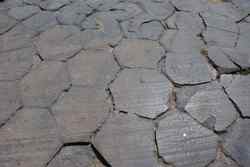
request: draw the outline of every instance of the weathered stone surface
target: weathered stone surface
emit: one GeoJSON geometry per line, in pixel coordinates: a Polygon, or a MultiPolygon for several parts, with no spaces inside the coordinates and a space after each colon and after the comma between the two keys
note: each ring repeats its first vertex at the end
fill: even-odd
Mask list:
{"type": "Polygon", "coordinates": [[[42,109],[32,109],[26,108],[17,112],[15,116],[3,127],[0,130],[1,139],[0,140],[0,160],[1,166],[8,167],[40,167],[44,166],[60,147],[61,143],[58,139],[56,125],[53,119],[48,110],[42,109]]]}
{"type": "Polygon", "coordinates": [[[142,116],[153,118],[162,113],[166,111],[169,107],[169,99],[172,92],[172,84],[167,80],[165,76],[155,71],[151,70],[128,70],[126,69],[120,73],[118,78],[111,85],[111,90],[113,94],[116,106],[116,110],[121,111],[125,111],[131,113],[135,113],[142,116]]]}
{"type": "Polygon", "coordinates": [[[35,50],[32,48],[21,48],[23,49],[13,50],[14,51],[0,53],[0,80],[7,81],[11,81],[18,80],[22,79],[25,74],[31,69],[33,62],[33,58],[35,55],[35,50]]]}
{"type": "Polygon", "coordinates": [[[228,48],[233,48],[235,45],[237,41],[237,37],[238,37],[237,33],[235,33],[231,32],[208,27],[203,33],[204,38],[207,43],[208,46],[216,46],[228,48]]]}
{"type": "MultiPolygon", "coordinates": [[[[235,75],[237,76],[229,76],[231,80],[230,82],[226,84],[224,83],[224,85],[225,89],[229,96],[236,104],[240,110],[244,117],[245,116],[250,116],[250,77],[249,75],[244,76],[240,75],[235,75]]],[[[227,76],[222,76],[222,83],[229,79],[224,77],[226,77],[227,76]]]]}
{"type": "Polygon", "coordinates": [[[204,57],[198,53],[186,53],[188,54],[180,53],[168,53],[166,59],[166,72],[173,81],[180,84],[194,84],[207,82],[212,80],[214,76],[213,71],[209,65],[204,57]]]}
{"type": "Polygon", "coordinates": [[[58,124],[60,128],[60,131],[64,141],[68,142],[74,140],[72,141],[76,141],[89,140],[90,135],[93,135],[93,132],[98,129],[98,128],[104,121],[112,107],[111,103],[108,98],[104,89],[98,89],[91,87],[72,87],[69,91],[62,94],[55,105],[52,107],[52,111],[58,124]]]}
{"type": "Polygon", "coordinates": [[[0,35],[8,31],[9,30],[17,24],[17,21],[16,20],[1,12],[0,13],[0,35]]]}
{"type": "Polygon", "coordinates": [[[206,125],[210,128],[214,128],[214,130],[219,131],[223,131],[235,121],[237,117],[237,112],[233,105],[225,94],[221,89],[216,89],[214,90],[205,91],[201,91],[197,92],[194,96],[192,96],[188,104],[186,105],[185,110],[193,117],[197,120],[206,125]]]}
{"type": "Polygon", "coordinates": [[[20,7],[11,8],[8,13],[9,15],[18,20],[23,20],[28,18],[35,14],[36,14],[40,11],[39,7],[33,6],[18,6],[20,7]]]}
{"type": "Polygon", "coordinates": [[[196,1],[198,0],[187,0],[189,1],[183,0],[172,0],[171,2],[179,9],[185,11],[191,11],[197,13],[203,11],[205,11],[207,9],[206,2],[207,1],[200,0],[196,1]]]}
{"type": "Polygon", "coordinates": [[[228,157],[226,157],[222,152],[218,152],[220,153],[217,153],[217,156],[215,161],[208,166],[209,167],[240,167],[235,163],[237,162],[235,162],[228,157]]]}
{"type": "Polygon", "coordinates": [[[157,162],[154,156],[154,145],[153,128],[152,123],[136,117],[131,115],[115,115],[109,119],[99,132],[94,139],[94,144],[96,147],[112,166],[129,167],[135,166],[138,167],[157,167],[157,162]]]}
{"type": "Polygon", "coordinates": [[[74,85],[89,86],[93,86],[103,88],[105,88],[110,81],[114,78],[115,78],[115,73],[119,71],[119,67],[118,66],[114,60],[112,53],[112,49],[108,48],[107,50],[89,50],[80,52],[77,56],[73,58],[68,61],[68,66],[72,83],[74,85]]]}
{"type": "Polygon", "coordinates": [[[42,11],[26,20],[23,23],[28,29],[34,31],[34,34],[31,35],[36,35],[56,25],[57,23],[56,16],[55,18],[55,13],[44,11],[42,11]]]}
{"type": "Polygon", "coordinates": [[[64,6],[68,5],[71,1],[69,0],[45,0],[47,1],[42,1],[42,3],[40,5],[41,8],[48,10],[53,10],[51,11],[55,10],[59,10],[58,9],[63,7],[64,6]]]}
{"type": "Polygon", "coordinates": [[[43,62],[35,69],[34,69],[22,79],[20,85],[22,96],[22,100],[25,106],[30,106],[47,107],[51,105],[56,99],[61,92],[65,89],[69,87],[69,78],[65,63],[57,62],[43,62]]]}
{"type": "Polygon", "coordinates": [[[20,93],[16,83],[12,82],[0,82],[0,126],[8,120],[11,116],[11,115],[15,113],[17,109],[21,107],[21,102],[20,93]]]}
{"type": "Polygon", "coordinates": [[[156,68],[157,63],[165,54],[165,50],[161,47],[159,43],[153,41],[147,40],[129,39],[125,39],[114,49],[114,53],[121,64],[128,67],[137,67],[152,68],[156,68]]]}
{"type": "Polygon", "coordinates": [[[82,47],[81,38],[79,34],[81,33],[79,29],[77,27],[71,26],[58,26],[60,25],[53,27],[52,29],[48,29],[47,31],[42,33],[36,40],[35,44],[38,51],[43,59],[50,60],[65,60],[73,56],[82,49],[82,47]]]}
{"type": "Polygon", "coordinates": [[[191,53],[195,52],[199,53],[200,51],[204,46],[204,45],[201,40],[197,37],[197,35],[193,33],[188,30],[167,30],[163,35],[160,40],[160,42],[164,47],[166,50],[177,53],[191,53]]]}
{"type": "Polygon", "coordinates": [[[250,136],[249,129],[250,125],[250,121],[246,119],[247,120],[241,120],[241,119],[237,121],[233,127],[232,132],[228,135],[226,136],[224,146],[226,153],[228,154],[242,166],[245,167],[249,166],[250,162],[250,158],[249,160],[250,154],[250,146],[249,148],[250,142],[249,140],[250,136]]]}
{"type": "Polygon", "coordinates": [[[106,12],[100,12],[95,14],[94,14],[87,18],[81,25],[82,28],[86,29],[82,34],[82,39],[83,37],[86,41],[86,42],[84,46],[85,49],[94,49],[102,47],[109,45],[113,46],[118,43],[121,39],[122,37],[122,33],[120,27],[118,23],[113,16],[106,12]]]}
{"type": "Polygon", "coordinates": [[[158,129],[156,133],[156,138],[158,145],[159,149],[159,153],[164,159],[167,162],[174,164],[175,167],[198,167],[205,166],[215,159],[216,153],[217,143],[218,137],[211,131],[203,127],[197,123],[185,114],[177,111],[173,111],[168,114],[164,119],[160,121],[158,129]]]}
{"type": "Polygon", "coordinates": [[[103,167],[103,166],[96,157],[92,150],[90,146],[84,146],[78,145],[80,146],[69,146],[63,147],[61,151],[58,154],[50,163],[48,166],[49,167],[103,167]]]}

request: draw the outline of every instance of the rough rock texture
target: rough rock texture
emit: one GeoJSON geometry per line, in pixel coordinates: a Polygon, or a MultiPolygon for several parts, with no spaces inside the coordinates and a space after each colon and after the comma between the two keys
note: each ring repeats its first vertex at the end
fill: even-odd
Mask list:
{"type": "Polygon", "coordinates": [[[77,27],[71,26],[56,26],[41,34],[37,39],[35,43],[37,49],[40,55],[43,59],[50,60],[65,60],[75,55],[83,47],[81,43],[81,38],[79,37],[80,31],[77,27]]]}
{"type": "Polygon", "coordinates": [[[111,47],[106,49],[102,50],[89,50],[80,52],[80,53],[70,60],[68,62],[68,66],[72,83],[73,85],[90,86],[105,88],[110,81],[115,78],[115,75],[118,70],[119,72],[119,68],[114,59],[113,58],[112,51],[111,47]]]}
{"type": "Polygon", "coordinates": [[[221,152],[217,153],[217,156],[215,161],[208,166],[209,167],[239,167],[239,165],[237,165],[237,163],[233,161],[233,160],[226,156],[221,152]]]}
{"type": "Polygon", "coordinates": [[[120,73],[118,78],[111,85],[111,91],[113,95],[115,103],[116,110],[121,111],[125,111],[131,113],[135,113],[142,116],[146,117],[153,118],[162,113],[166,111],[169,107],[169,99],[171,95],[173,86],[167,79],[164,75],[152,70],[128,70],[126,69],[120,73]]]}
{"type": "Polygon", "coordinates": [[[48,166],[49,167],[104,167],[99,161],[96,157],[92,150],[90,146],[86,145],[87,146],[77,145],[75,146],[69,146],[63,147],[61,151],[58,154],[50,163],[48,166]]]}
{"type": "Polygon", "coordinates": [[[58,99],[56,104],[52,107],[52,111],[54,115],[58,125],[60,127],[60,131],[64,141],[68,142],[73,140],[74,141],[88,141],[90,136],[93,132],[97,130],[104,121],[112,107],[112,106],[104,90],[99,90],[94,88],[88,87],[73,87],[67,92],[63,93],[61,97],[58,99]]]}
{"type": "Polygon", "coordinates": [[[102,128],[100,132],[97,135],[94,140],[94,144],[100,152],[108,161],[112,166],[129,167],[127,166],[148,167],[157,167],[157,162],[154,156],[154,145],[153,128],[152,123],[138,118],[136,116],[124,115],[115,115],[110,118],[102,128]]]}
{"type": "Polygon", "coordinates": [[[228,154],[241,165],[244,167],[246,167],[249,165],[250,161],[249,157],[250,155],[249,141],[250,133],[249,134],[250,121],[248,120],[243,120],[239,119],[234,125],[230,134],[226,136],[224,145],[226,153],[228,154]]]}
{"type": "Polygon", "coordinates": [[[55,62],[42,62],[38,67],[34,69],[21,80],[20,87],[22,96],[22,100],[25,106],[29,106],[46,107],[50,106],[57,98],[63,90],[67,89],[69,86],[69,78],[65,63],[55,62]]]}
{"type": "Polygon", "coordinates": [[[222,83],[224,79],[224,82],[230,78],[230,82],[231,83],[224,84],[225,90],[226,91],[228,95],[237,106],[241,112],[243,116],[250,116],[250,76],[246,75],[248,76],[235,75],[237,76],[223,76],[222,79],[222,83]],[[228,78],[226,77],[230,77],[228,78]]]}
{"type": "Polygon", "coordinates": [[[185,110],[193,117],[197,120],[204,124],[207,124],[210,128],[214,128],[217,131],[222,131],[224,130],[230,125],[234,122],[237,117],[237,112],[232,103],[221,89],[214,89],[216,90],[201,91],[197,92],[194,96],[191,97],[189,103],[186,105],[185,110]]]}
{"type": "Polygon", "coordinates": [[[7,167],[32,167],[36,166],[41,167],[45,165],[53,155],[57,151],[61,145],[57,133],[56,125],[53,118],[50,114],[48,110],[44,109],[35,109],[25,108],[17,112],[17,113],[5,126],[0,129],[0,133],[1,137],[0,142],[0,162],[2,166],[7,167]]]}
{"type": "Polygon", "coordinates": [[[12,28],[12,27],[16,25],[14,24],[17,24],[17,21],[14,19],[5,14],[0,12],[0,35],[6,32],[12,28]]]}
{"type": "Polygon", "coordinates": [[[178,111],[171,111],[164,119],[160,121],[158,129],[156,132],[156,138],[158,145],[160,157],[161,155],[165,161],[172,164],[176,167],[199,167],[204,166],[210,163],[214,159],[216,155],[217,141],[218,137],[211,131],[203,127],[197,123],[187,115],[178,111]]]}
{"type": "Polygon", "coordinates": [[[20,7],[11,8],[8,13],[8,15],[9,15],[14,18],[18,20],[23,20],[28,18],[34,15],[35,14],[36,14],[40,11],[39,7],[33,6],[18,6],[20,7]]]}
{"type": "Polygon", "coordinates": [[[115,48],[114,53],[116,56],[118,60],[123,66],[130,67],[135,67],[152,68],[156,68],[157,63],[165,53],[164,49],[156,42],[155,42],[148,40],[128,39],[127,40],[123,40],[120,44],[120,45],[115,48]]]}

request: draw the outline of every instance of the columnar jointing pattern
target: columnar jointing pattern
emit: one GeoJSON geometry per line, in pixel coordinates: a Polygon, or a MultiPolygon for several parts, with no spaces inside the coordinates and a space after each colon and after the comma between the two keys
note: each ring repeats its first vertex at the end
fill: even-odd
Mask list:
{"type": "Polygon", "coordinates": [[[157,167],[250,167],[250,144],[249,140],[250,114],[250,0],[80,0],[0,0],[0,167],[157,167]]]}

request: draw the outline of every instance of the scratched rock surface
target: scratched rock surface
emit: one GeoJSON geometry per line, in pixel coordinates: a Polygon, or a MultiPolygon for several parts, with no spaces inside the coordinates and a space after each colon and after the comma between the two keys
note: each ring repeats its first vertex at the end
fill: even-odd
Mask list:
{"type": "Polygon", "coordinates": [[[25,108],[17,112],[17,113],[0,131],[1,136],[0,143],[0,162],[2,166],[7,167],[25,167],[44,166],[60,147],[61,143],[57,135],[56,125],[52,116],[47,109],[39,109],[25,108]]]}
{"type": "Polygon", "coordinates": [[[89,145],[78,145],[74,146],[67,146],[63,147],[56,157],[52,160],[48,166],[49,167],[104,167],[101,163],[96,157],[92,149],[89,145]]]}
{"type": "Polygon", "coordinates": [[[148,167],[157,167],[157,162],[154,156],[154,145],[153,128],[152,123],[146,120],[142,120],[135,116],[125,115],[114,115],[108,120],[101,130],[97,135],[94,140],[94,144],[100,152],[108,161],[112,166],[116,166],[125,167],[129,166],[148,167]]]}
{"type": "Polygon", "coordinates": [[[217,143],[218,137],[211,131],[205,128],[200,125],[187,115],[178,111],[173,111],[167,115],[164,119],[160,121],[158,129],[156,132],[156,138],[158,145],[159,149],[159,153],[164,159],[167,163],[173,164],[177,167],[196,167],[205,166],[209,164],[215,158],[216,154],[217,143]]]}
{"type": "Polygon", "coordinates": [[[69,91],[62,94],[62,95],[58,100],[56,104],[52,107],[52,111],[54,115],[60,130],[61,135],[63,139],[68,142],[72,140],[75,141],[88,141],[90,136],[98,129],[105,120],[108,114],[112,107],[106,94],[105,90],[100,89],[100,90],[94,88],[88,87],[72,87],[69,91]]]}
{"type": "Polygon", "coordinates": [[[0,0],[0,167],[101,167],[105,166],[122,167],[249,167],[250,161],[248,135],[250,112],[250,0],[0,0]]]}
{"type": "Polygon", "coordinates": [[[111,90],[114,97],[115,105],[117,111],[123,111],[131,113],[135,113],[142,116],[146,117],[153,118],[162,113],[166,111],[169,107],[169,101],[171,93],[173,87],[172,85],[165,76],[161,74],[156,71],[150,70],[139,70],[129,69],[121,72],[119,76],[111,85],[111,90]]]}

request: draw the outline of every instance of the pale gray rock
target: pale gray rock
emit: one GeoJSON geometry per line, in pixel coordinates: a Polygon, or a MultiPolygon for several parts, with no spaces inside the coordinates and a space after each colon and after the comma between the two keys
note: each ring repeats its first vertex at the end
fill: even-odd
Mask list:
{"type": "Polygon", "coordinates": [[[114,53],[118,60],[120,64],[121,64],[127,67],[137,67],[152,68],[156,68],[157,64],[158,61],[165,55],[165,51],[164,50],[160,45],[159,43],[152,41],[148,40],[132,39],[125,39],[121,41],[121,43],[114,49],[114,53]]]}
{"type": "Polygon", "coordinates": [[[54,11],[59,9],[71,3],[71,1],[69,0],[44,0],[46,1],[42,1],[42,4],[41,2],[40,7],[46,10],[49,10],[54,11]]]}
{"type": "Polygon", "coordinates": [[[167,51],[169,51],[177,53],[192,53],[194,52],[199,53],[201,49],[205,47],[203,43],[196,34],[193,33],[188,30],[182,29],[184,30],[167,30],[162,36],[160,40],[160,42],[164,47],[167,51]]]}
{"type": "Polygon", "coordinates": [[[52,62],[54,61],[50,62],[45,62],[41,63],[38,67],[34,69],[22,79],[20,85],[22,96],[22,100],[25,106],[29,106],[46,107],[50,106],[56,99],[60,94],[61,92],[69,87],[69,78],[65,63],[57,62],[52,62]]]}
{"type": "Polygon", "coordinates": [[[231,80],[229,81],[229,79],[224,76],[222,78],[222,84],[224,81],[224,86],[226,91],[228,94],[228,95],[234,102],[240,110],[243,116],[250,116],[250,76],[248,75],[244,76],[242,75],[237,75],[235,76],[229,76],[231,80]],[[227,84],[225,84],[227,79],[227,82],[228,80],[227,84]]]}
{"type": "Polygon", "coordinates": [[[18,85],[14,82],[0,82],[0,126],[6,122],[16,111],[18,109],[21,107],[21,100],[20,93],[18,87],[18,85]]]}
{"type": "Polygon", "coordinates": [[[208,166],[209,167],[239,167],[239,165],[231,159],[223,154],[224,153],[220,152],[216,154],[218,155],[217,156],[215,161],[208,166]]]}
{"type": "Polygon", "coordinates": [[[71,80],[73,85],[90,86],[98,87],[101,88],[105,88],[109,82],[113,80],[114,79],[116,74],[119,70],[119,68],[114,59],[112,54],[112,50],[113,49],[110,48],[103,50],[90,50],[82,51],[77,55],[73,58],[68,61],[68,67],[70,74],[71,80]]]}
{"type": "Polygon", "coordinates": [[[176,167],[199,167],[208,165],[211,161],[215,159],[218,139],[217,135],[211,131],[203,127],[187,115],[178,111],[171,111],[164,119],[160,121],[158,129],[156,132],[156,139],[158,144],[160,157],[161,155],[165,161],[172,164],[176,167]]]}
{"type": "Polygon", "coordinates": [[[8,31],[12,28],[17,24],[17,21],[13,18],[12,18],[6,14],[2,12],[0,12],[0,35],[3,34],[8,31]]]}
{"type": "Polygon", "coordinates": [[[69,146],[63,147],[61,151],[58,154],[50,163],[48,166],[49,167],[104,167],[96,157],[93,151],[89,145],[85,146],[78,145],[80,146],[69,146]]]}
{"type": "Polygon", "coordinates": [[[36,35],[56,25],[57,23],[56,17],[55,13],[51,12],[43,11],[35,15],[24,21],[23,22],[24,26],[30,30],[34,31],[34,34],[31,35],[36,35]]]}
{"type": "Polygon", "coordinates": [[[0,53],[0,80],[5,81],[10,81],[19,80],[23,78],[25,74],[27,74],[31,68],[33,63],[33,58],[35,55],[35,50],[32,48],[21,48],[23,49],[19,49],[7,52],[0,53]]]}
{"type": "Polygon", "coordinates": [[[104,89],[97,89],[93,87],[73,87],[67,92],[63,93],[52,108],[52,111],[55,118],[59,127],[60,131],[63,141],[67,142],[78,141],[83,141],[87,142],[90,140],[90,136],[96,131],[105,120],[108,114],[112,107],[111,103],[108,98],[104,89]]]}
{"type": "Polygon", "coordinates": [[[221,30],[214,28],[207,27],[206,31],[203,32],[203,34],[204,38],[207,43],[208,46],[216,46],[220,47],[231,48],[235,47],[237,41],[238,35],[239,34],[227,31],[221,30]]]}
{"type": "Polygon", "coordinates": [[[153,40],[158,40],[163,32],[164,30],[161,23],[158,21],[149,21],[151,22],[143,23],[139,28],[140,33],[141,31],[140,35],[142,39],[143,38],[153,40]]]}
{"type": "Polygon", "coordinates": [[[226,95],[225,94],[222,89],[216,89],[214,90],[202,91],[198,91],[196,94],[191,97],[188,103],[185,108],[186,111],[194,118],[203,124],[217,131],[225,131],[228,126],[229,126],[236,120],[237,116],[237,112],[233,105],[226,95]]]}
{"type": "Polygon", "coordinates": [[[233,159],[237,161],[242,167],[248,167],[250,163],[250,158],[249,160],[250,154],[250,146],[249,148],[250,142],[249,140],[250,136],[249,129],[250,125],[250,121],[246,119],[245,120],[239,119],[235,124],[232,129],[231,133],[226,136],[225,139],[224,146],[226,154],[230,155],[233,159]]]}
{"type": "Polygon", "coordinates": [[[179,9],[184,11],[188,11],[196,13],[200,13],[199,12],[207,10],[207,4],[206,6],[207,0],[187,0],[189,1],[185,0],[172,0],[171,2],[179,9]]]}
{"type": "Polygon", "coordinates": [[[1,137],[0,142],[0,160],[1,166],[8,167],[41,167],[46,165],[49,160],[56,152],[62,144],[59,140],[57,133],[56,125],[53,118],[50,114],[48,110],[44,109],[36,109],[24,108],[16,113],[16,114],[5,126],[0,129],[0,133],[1,137]]]}
{"type": "Polygon", "coordinates": [[[194,53],[186,53],[188,54],[180,53],[168,53],[166,59],[166,67],[165,71],[174,82],[181,84],[194,84],[207,82],[211,81],[214,77],[214,72],[209,65],[204,57],[198,53],[192,52],[194,53]]]}
{"type": "Polygon", "coordinates": [[[110,118],[97,134],[94,140],[94,144],[100,152],[112,166],[127,167],[157,167],[157,161],[154,156],[155,147],[154,145],[153,128],[152,123],[142,119],[137,118],[136,116],[130,115],[115,115],[110,118]]]}
{"type": "Polygon", "coordinates": [[[43,59],[48,60],[66,60],[71,57],[73,56],[83,48],[80,35],[80,31],[77,27],[73,26],[64,26],[58,25],[44,32],[36,39],[35,44],[36,47],[39,53],[43,59]]]}
{"type": "Polygon", "coordinates": [[[167,79],[164,75],[152,70],[148,70],[126,69],[120,73],[118,77],[111,85],[111,90],[114,97],[116,110],[121,111],[125,111],[131,113],[135,113],[142,116],[150,118],[154,118],[158,115],[166,111],[169,107],[169,99],[172,92],[173,85],[167,79]]]}
{"type": "Polygon", "coordinates": [[[37,14],[40,10],[39,7],[35,6],[20,6],[18,7],[12,8],[8,11],[8,15],[9,15],[14,18],[18,20],[23,20],[28,18],[32,16],[33,15],[37,14]]]}

